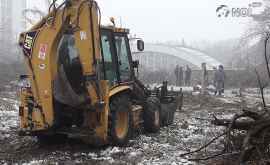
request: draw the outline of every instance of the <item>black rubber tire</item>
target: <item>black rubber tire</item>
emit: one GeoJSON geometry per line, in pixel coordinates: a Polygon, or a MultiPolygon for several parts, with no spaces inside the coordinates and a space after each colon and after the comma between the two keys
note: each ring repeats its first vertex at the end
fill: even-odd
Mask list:
{"type": "Polygon", "coordinates": [[[161,124],[161,104],[158,98],[154,97],[149,97],[148,99],[147,97],[146,103],[144,109],[143,117],[144,121],[144,128],[147,132],[154,133],[159,132],[161,124]],[[155,114],[157,111],[158,115],[158,119],[155,114]]]}
{"type": "Polygon", "coordinates": [[[110,106],[109,122],[108,135],[112,145],[121,146],[122,146],[126,145],[131,137],[132,133],[132,124],[131,107],[131,103],[128,95],[127,94],[123,94],[121,95],[115,96],[111,99],[110,106]],[[117,116],[118,112],[123,112],[127,113],[127,118],[128,116],[127,123],[127,127],[126,125],[127,130],[124,137],[118,137],[116,128],[117,124],[117,116]]]}

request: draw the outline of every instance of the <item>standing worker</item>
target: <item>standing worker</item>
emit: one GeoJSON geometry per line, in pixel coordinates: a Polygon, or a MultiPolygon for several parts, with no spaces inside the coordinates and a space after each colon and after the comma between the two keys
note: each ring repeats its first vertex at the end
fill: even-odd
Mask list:
{"type": "Polygon", "coordinates": [[[176,65],[176,67],[174,71],[176,79],[176,81],[175,85],[178,86],[179,86],[179,65],[176,65]]]}
{"type": "Polygon", "coordinates": [[[182,86],[183,85],[184,75],[183,67],[181,67],[183,66],[179,67],[179,86],[182,86]]]}
{"type": "Polygon", "coordinates": [[[222,65],[219,65],[219,67],[217,71],[216,71],[214,76],[214,80],[216,83],[216,91],[218,91],[214,94],[218,93],[219,97],[223,92],[224,94],[224,90],[225,78],[226,77],[225,74],[224,69],[222,65]]]}
{"type": "Polygon", "coordinates": [[[187,64],[185,72],[185,84],[186,86],[190,86],[191,84],[191,73],[192,73],[191,69],[187,64]]]}
{"type": "Polygon", "coordinates": [[[206,89],[208,85],[208,73],[206,65],[206,63],[202,63],[201,67],[202,65],[202,80],[201,81],[202,89],[201,93],[202,91],[202,94],[206,94],[206,89]]]}

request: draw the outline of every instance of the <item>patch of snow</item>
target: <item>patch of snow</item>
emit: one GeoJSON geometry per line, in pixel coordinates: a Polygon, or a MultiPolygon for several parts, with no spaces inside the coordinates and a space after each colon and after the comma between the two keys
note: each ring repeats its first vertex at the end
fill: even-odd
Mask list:
{"type": "MultiPolygon", "coordinates": [[[[33,160],[27,163],[22,163],[22,165],[39,165],[49,163],[45,160],[33,160]]],[[[54,163],[54,165],[58,165],[58,163],[54,163]]],[[[51,163],[50,162],[50,164],[51,164],[51,163]]]]}

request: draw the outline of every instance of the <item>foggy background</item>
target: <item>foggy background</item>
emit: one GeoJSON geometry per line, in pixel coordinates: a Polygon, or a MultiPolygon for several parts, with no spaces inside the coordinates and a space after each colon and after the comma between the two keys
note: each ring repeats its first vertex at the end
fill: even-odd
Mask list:
{"type": "MultiPolygon", "coordinates": [[[[262,49],[263,44],[262,42],[264,38],[262,33],[258,34],[257,32],[265,31],[267,27],[265,21],[268,20],[268,1],[232,0],[203,0],[199,1],[195,0],[185,0],[187,1],[171,0],[167,1],[151,0],[146,1],[140,0],[119,0],[115,1],[109,0],[98,0],[102,15],[102,24],[109,24],[109,17],[115,17],[117,25],[131,29],[131,34],[143,38],[146,43],[157,44],[163,44],[175,46],[179,45],[198,50],[219,61],[227,67],[230,68],[238,67],[247,70],[251,70],[263,63],[262,49]],[[231,8],[236,7],[244,8],[249,6],[251,2],[262,2],[263,6],[252,8],[252,17],[218,17],[216,11],[217,7],[221,5],[226,5],[231,8]]],[[[1,0],[1,3],[8,1],[10,5],[8,10],[0,13],[0,36],[2,36],[1,46],[3,50],[0,52],[1,74],[9,76],[2,76],[2,80],[7,78],[6,82],[15,79],[22,71],[22,52],[18,49],[17,42],[19,33],[29,28],[43,16],[36,13],[25,11],[30,9],[38,11],[44,15],[47,13],[49,2],[48,0],[29,0],[23,1],[9,0],[1,0]]],[[[61,4],[61,0],[57,1],[61,4]]]]}

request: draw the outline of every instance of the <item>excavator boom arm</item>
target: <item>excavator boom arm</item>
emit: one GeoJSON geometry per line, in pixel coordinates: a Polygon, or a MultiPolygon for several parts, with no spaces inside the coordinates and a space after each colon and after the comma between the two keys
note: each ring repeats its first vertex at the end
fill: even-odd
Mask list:
{"type": "MultiPolygon", "coordinates": [[[[31,121],[33,129],[43,129],[52,126],[54,123],[54,100],[56,96],[54,94],[59,75],[61,73],[61,65],[65,68],[65,62],[61,60],[62,56],[66,59],[71,59],[71,57],[66,58],[75,50],[79,60],[78,64],[80,67],[80,76],[82,80],[81,86],[85,89],[86,95],[83,102],[93,108],[97,109],[105,107],[105,98],[104,87],[102,87],[100,81],[99,70],[99,64],[101,63],[100,38],[99,32],[100,26],[100,15],[99,8],[96,2],[92,0],[68,0],[58,7],[51,6],[50,12],[47,16],[28,31],[21,34],[19,42],[23,50],[26,60],[31,83],[31,100],[33,103],[33,111],[31,111],[32,115],[31,121]],[[71,39],[65,40],[65,36],[72,36],[71,39]],[[64,43],[70,44],[65,46],[64,43]],[[62,48],[64,50],[61,55],[62,48]]],[[[67,92],[69,90],[64,89],[63,92],[67,92]]],[[[68,77],[68,71],[66,71],[67,79],[68,77]]],[[[63,85],[57,85],[63,88],[63,85]]],[[[69,95],[68,93],[61,95],[69,95]]],[[[22,123],[27,123],[26,121],[22,123]]]]}

